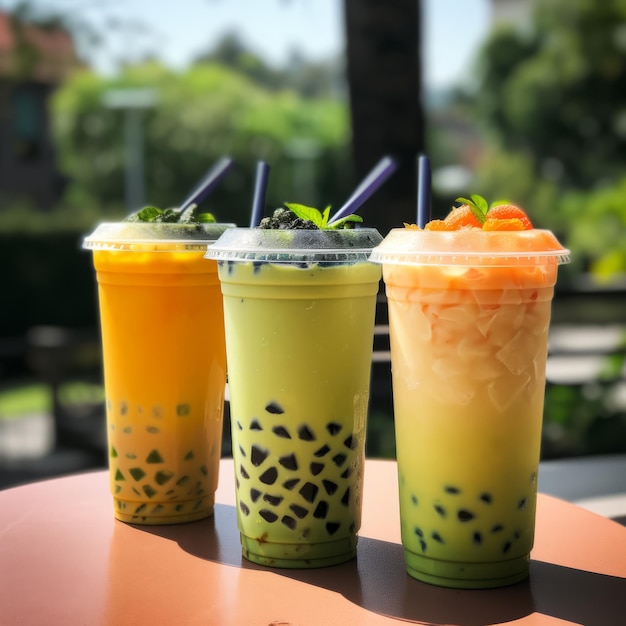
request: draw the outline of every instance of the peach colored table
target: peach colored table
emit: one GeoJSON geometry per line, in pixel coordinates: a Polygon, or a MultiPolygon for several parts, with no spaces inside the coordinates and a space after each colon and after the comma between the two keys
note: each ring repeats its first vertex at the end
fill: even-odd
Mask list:
{"type": "Polygon", "coordinates": [[[234,503],[234,483],[231,460],[223,460],[214,519],[175,526],[148,527],[126,525],[113,519],[106,472],[96,472],[37,483],[0,492],[0,625],[5,626],[129,626],[248,625],[339,626],[400,623],[478,625],[509,623],[528,625],[584,624],[608,626],[626,624],[626,527],[556,498],[539,495],[536,541],[529,580],[507,588],[484,591],[462,591],[439,588],[415,581],[405,574],[399,530],[396,466],[392,461],[368,461],[366,466],[363,520],[356,561],[320,570],[275,570],[251,564],[241,559],[234,503]]]}

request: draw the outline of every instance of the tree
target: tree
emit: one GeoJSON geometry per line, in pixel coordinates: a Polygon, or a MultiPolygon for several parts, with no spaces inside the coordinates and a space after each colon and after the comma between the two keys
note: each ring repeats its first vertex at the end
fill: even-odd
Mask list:
{"type": "Polygon", "coordinates": [[[414,221],[416,190],[416,157],[424,148],[424,126],[421,96],[421,2],[417,0],[389,0],[385,3],[374,0],[344,0],[347,47],[347,75],[349,87],[352,135],[352,151],[355,180],[361,180],[383,155],[390,154],[398,159],[401,167],[393,176],[360,211],[368,223],[376,225],[384,235],[393,227],[401,227],[404,221],[414,221]]]}

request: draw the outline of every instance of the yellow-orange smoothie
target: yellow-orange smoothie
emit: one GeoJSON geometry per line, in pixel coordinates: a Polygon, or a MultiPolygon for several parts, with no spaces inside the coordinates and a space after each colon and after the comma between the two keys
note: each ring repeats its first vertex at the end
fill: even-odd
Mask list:
{"type": "Polygon", "coordinates": [[[486,587],[512,583],[527,576],[529,553],[532,547],[545,380],[545,370],[551,302],[557,273],[557,254],[533,258],[532,250],[546,245],[563,250],[541,230],[523,235],[528,250],[519,252],[511,241],[518,233],[483,233],[476,228],[475,237],[487,236],[490,240],[482,254],[496,256],[482,260],[463,249],[468,233],[414,233],[432,238],[436,244],[461,251],[454,257],[423,254],[414,264],[383,264],[383,275],[388,299],[403,546],[409,574],[423,580],[447,586],[486,587]],[[510,257],[497,256],[510,249],[510,257]]]}
{"type": "Polygon", "coordinates": [[[166,524],[196,520],[212,515],[221,449],[223,409],[226,374],[223,313],[216,263],[203,258],[206,247],[193,250],[155,251],[158,245],[142,244],[134,249],[94,250],[94,263],[97,273],[102,334],[111,491],[114,496],[114,515],[122,521],[145,524],[166,524]]]}

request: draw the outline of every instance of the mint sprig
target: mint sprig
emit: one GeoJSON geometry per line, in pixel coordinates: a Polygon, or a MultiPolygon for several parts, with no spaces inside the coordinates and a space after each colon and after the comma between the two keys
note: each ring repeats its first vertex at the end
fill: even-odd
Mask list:
{"type": "Polygon", "coordinates": [[[210,213],[196,213],[197,208],[197,204],[191,204],[188,208],[181,212],[171,208],[163,209],[153,206],[147,206],[140,210],[128,216],[124,221],[131,222],[164,223],[182,223],[186,224],[199,223],[215,223],[217,219],[210,213]]]}
{"type": "Polygon", "coordinates": [[[348,223],[354,223],[364,221],[361,217],[355,214],[351,214],[345,217],[335,221],[329,225],[328,222],[330,215],[331,205],[327,206],[322,213],[317,208],[311,207],[297,203],[289,203],[285,202],[284,206],[301,219],[311,221],[321,230],[334,230],[346,228],[348,223]]]}
{"type": "Polygon", "coordinates": [[[469,206],[472,213],[481,225],[485,222],[487,213],[489,210],[489,206],[486,200],[481,196],[476,194],[472,194],[470,199],[459,197],[455,201],[469,206]]]}

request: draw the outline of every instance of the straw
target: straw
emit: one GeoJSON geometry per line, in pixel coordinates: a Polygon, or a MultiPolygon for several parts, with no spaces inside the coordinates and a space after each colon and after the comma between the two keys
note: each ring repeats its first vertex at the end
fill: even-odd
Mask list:
{"type": "Polygon", "coordinates": [[[359,184],[350,197],[328,222],[330,224],[353,213],[393,174],[397,168],[396,162],[390,156],[385,156],[371,171],[363,181],[359,184]]]}
{"type": "Polygon", "coordinates": [[[425,155],[421,154],[418,159],[418,184],[417,207],[417,224],[420,228],[424,228],[426,224],[431,218],[431,171],[429,158],[425,155]]]}
{"type": "Polygon", "coordinates": [[[250,228],[256,227],[260,224],[261,218],[263,214],[265,202],[265,198],[268,181],[270,166],[262,160],[257,162],[255,185],[254,192],[250,223],[250,228]]]}
{"type": "Polygon", "coordinates": [[[233,164],[233,160],[228,157],[222,157],[219,161],[210,168],[201,180],[180,206],[178,210],[181,212],[193,204],[198,205],[214,190],[225,175],[231,168],[233,164]]]}

